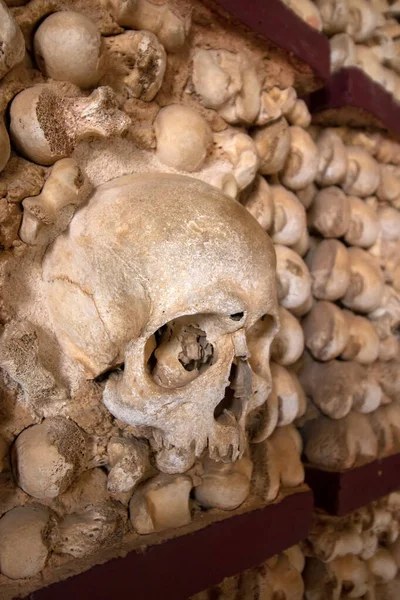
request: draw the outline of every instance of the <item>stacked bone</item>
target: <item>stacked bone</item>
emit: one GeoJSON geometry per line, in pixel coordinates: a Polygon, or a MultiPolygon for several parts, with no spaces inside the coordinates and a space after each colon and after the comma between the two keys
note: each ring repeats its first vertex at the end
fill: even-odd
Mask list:
{"type": "Polygon", "coordinates": [[[299,378],[310,401],[302,429],[306,457],[309,462],[334,469],[346,469],[399,451],[398,344],[397,330],[399,293],[396,278],[398,259],[399,214],[396,205],[399,184],[396,165],[377,161],[395,161],[398,145],[377,135],[369,135],[352,130],[330,129],[313,132],[321,149],[320,170],[316,180],[320,189],[315,188],[308,212],[308,224],[313,235],[310,250],[306,257],[312,280],[313,306],[302,322],[307,351],[299,368],[299,378]],[[384,154],[385,146],[392,151],[384,154]]]}
{"type": "Polygon", "coordinates": [[[192,596],[191,600],[244,600],[257,600],[261,598],[265,600],[302,600],[304,591],[304,583],[301,575],[304,568],[304,556],[299,546],[293,546],[280,554],[272,557],[260,566],[245,571],[238,575],[227,578],[219,585],[192,596]]]}
{"type": "Polygon", "coordinates": [[[333,72],[346,67],[357,67],[366,73],[371,79],[379,84],[397,100],[400,100],[400,26],[396,17],[400,16],[400,3],[395,0],[313,0],[284,0],[285,4],[310,26],[324,33],[330,38],[331,58],[331,68],[333,72]]]}
{"type": "MultiPolygon", "coordinates": [[[[140,310],[130,297],[128,313],[119,315],[118,326],[96,343],[88,332],[99,317],[96,305],[86,310],[92,296],[67,273],[55,278],[65,288],[56,298],[56,319],[49,314],[48,282],[42,274],[43,257],[56,247],[80,206],[86,208],[91,189],[120,175],[148,172],[189,175],[219,188],[261,215],[264,229],[272,225],[285,263],[285,251],[307,272],[300,256],[308,248],[304,209],[295,196],[278,184],[270,187],[261,175],[279,173],[293,190],[311,183],[316,171],[316,148],[305,130],[311,121],[304,102],[296,98],[293,71],[276,70],[270,49],[263,51],[234,31],[227,32],[205,7],[197,3],[193,24],[185,2],[98,2],[78,9],[73,1],[50,15],[48,2],[0,2],[0,111],[0,246],[0,274],[4,295],[0,307],[0,386],[2,395],[0,441],[0,585],[5,591],[10,580],[29,579],[30,590],[44,584],[54,565],[96,555],[128,540],[132,547],[140,545],[140,536],[186,526],[201,512],[232,511],[255,497],[259,505],[277,499],[281,488],[298,487],[305,475],[300,459],[302,442],[293,422],[305,412],[306,400],[295,374],[287,368],[303,353],[303,334],[294,316],[281,305],[281,322],[287,324],[274,348],[274,392],[266,404],[239,421],[231,410],[214,415],[227,386],[228,373],[210,376],[209,415],[197,391],[182,405],[195,407],[201,418],[190,423],[191,441],[181,446],[167,442],[167,434],[185,427],[190,418],[182,417],[165,432],[160,423],[164,397],[167,413],[170,409],[170,389],[180,390],[208,370],[214,356],[206,335],[194,322],[161,322],[151,330],[145,351],[152,377],[151,389],[161,406],[150,411],[158,420],[153,428],[143,416],[134,422],[113,416],[103,405],[103,389],[124,372],[119,361],[104,363],[105,350],[122,327],[124,336],[140,310]],[[58,325],[62,335],[77,321],[77,337],[63,347],[55,332],[58,325]],[[287,201],[299,214],[293,229],[286,221],[287,201]],[[224,432],[241,440],[240,450],[225,443],[224,432]],[[298,152],[309,165],[297,169],[298,152]],[[294,326],[297,338],[293,347],[291,333],[294,326]],[[102,367],[93,372],[97,356],[102,367]],[[87,357],[79,344],[88,346],[87,357]],[[306,153],[298,149],[305,140],[306,153]],[[69,284],[75,292],[64,293],[69,284]]],[[[231,311],[222,326],[218,316],[228,310],[221,299],[215,320],[230,354],[234,338],[237,374],[231,394],[236,402],[257,381],[255,407],[263,403],[270,387],[269,348],[276,331],[275,264],[272,252],[262,264],[260,281],[272,280],[271,287],[256,303],[257,320],[247,313],[251,327],[240,323],[244,313],[231,311]],[[251,361],[246,344],[252,335],[251,361]]],[[[289,267],[281,264],[281,280],[290,311],[309,298],[310,280],[300,292],[299,302],[289,267]]],[[[128,296],[126,282],[137,290],[135,275],[127,267],[117,282],[122,285],[105,311],[105,317],[128,296]]],[[[204,232],[205,248],[219,234],[222,216],[217,223],[208,223],[206,214],[191,231],[193,238],[204,232]]],[[[95,247],[104,232],[98,229],[88,244],[87,230],[63,257],[79,255],[79,242],[95,247]]],[[[266,237],[242,207],[232,201],[234,208],[267,247],[266,237]]],[[[189,259],[195,273],[198,257],[191,256],[179,269],[187,277],[189,259]]],[[[223,266],[231,268],[238,255],[234,244],[223,266]]],[[[161,300],[170,301],[171,278],[167,277],[161,300]]],[[[207,288],[204,301],[226,292],[207,288]]],[[[198,296],[181,312],[192,315],[198,296]]],[[[206,282],[216,263],[211,261],[204,270],[206,282]]],[[[88,271],[89,279],[101,271],[98,264],[88,271]]],[[[108,270],[105,285],[107,289],[116,269],[108,270]]],[[[196,182],[206,195],[216,191],[196,182]]],[[[120,232],[131,227],[125,222],[117,224],[120,232]]],[[[252,294],[259,280],[250,280],[252,294]]],[[[72,277],[87,270],[78,267],[72,277]]],[[[241,230],[236,245],[244,241],[241,230]]],[[[106,216],[114,224],[115,213],[106,216]]],[[[237,277],[241,286],[241,262],[237,277]]],[[[58,270],[63,260],[54,261],[58,270]]]]}
{"type": "Polygon", "coordinates": [[[400,100],[400,27],[396,18],[400,13],[400,6],[398,2],[389,0],[316,0],[316,4],[320,10],[324,33],[330,37],[331,57],[331,67],[333,71],[346,67],[357,67],[363,71],[374,81],[379,84],[397,100],[400,100]]]}
{"type": "Polygon", "coordinates": [[[400,518],[399,509],[400,493],[396,492],[383,499],[344,517],[331,517],[321,513],[316,513],[308,539],[302,546],[306,556],[306,564],[303,574],[306,600],[337,600],[341,598],[353,598],[390,599],[398,598],[400,582],[397,576],[400,564],[399,557],[399,536],[400,518]]]}

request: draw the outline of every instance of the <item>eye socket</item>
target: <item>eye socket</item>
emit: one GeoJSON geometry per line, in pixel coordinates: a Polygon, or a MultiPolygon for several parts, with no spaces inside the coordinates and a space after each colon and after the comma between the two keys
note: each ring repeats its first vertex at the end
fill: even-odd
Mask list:
{"type": "Polygon", "coordinates": [[[230,319],[234,321],[238,321],[242,320],[244,316],[244,312],[239,312],[230,315],[230,319]]]}
{"type": "Polygon", "coordinates": [[[124,363],[120,363],[122,364],[112,366],[107,370],[102,373],[101,373],[93,380],[97,383],[101,383],[109,379],[110,374],[115,372],[124,371],[124,363]]]}
{"type": "Polygon", "coordinates": [[[165,388],[176,388],[185,386],[202,374],[213,364],[214,356],[214,348],[207,338],[207,333],[200,328],[195,319],[183,316],[168,323],[154,333],[154,345],[147,361],[147,370],[149,374],[157,384],[165,388]]]}

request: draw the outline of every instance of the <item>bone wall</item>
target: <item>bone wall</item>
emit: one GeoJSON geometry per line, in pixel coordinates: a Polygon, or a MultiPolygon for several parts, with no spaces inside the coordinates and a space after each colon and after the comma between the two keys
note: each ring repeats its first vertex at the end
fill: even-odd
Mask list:
{"type": "MultiPolygon", "coordinates": [[[[0,307],[0,530],[6,541],[0,555],[0,588],[6,597],[24,593],[139,546],[219,518],[277,501],[288,488],[300,488],[305,478],[301,457],[321,467],[344,469],[399,451],[398,412],[398,266],[399,145],[382,135],[341,128],[314,128],[305,102],[297,97],[293,72],[282,53],[235,27],[198,2],[53,2],[37,0],[18,6],[0,1],[0,36],[5,46],[0,58],[0,273],[2,292],[0,307]]],[[[263,571],[272,579],[274,567],[291,570],[289,557],[272,559],[263,571]]],[[[309,23],[319,25],[315,8],[309,23]]]]}

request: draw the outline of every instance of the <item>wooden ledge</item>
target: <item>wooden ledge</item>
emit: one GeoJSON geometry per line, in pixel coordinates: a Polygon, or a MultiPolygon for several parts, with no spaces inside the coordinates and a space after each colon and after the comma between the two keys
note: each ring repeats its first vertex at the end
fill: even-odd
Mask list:
{"type": "Polygon", "coordinates": [[[342,516],[383,497],[400,488],[400,453],[364,465],[359,467],[340,472],[320,469],[310,465],[305,465],[305,481],[313,491],[316,507],[320,508],[333,515],[342,516]]]}
{"type": "Polygon", "coordinates": [[[360,69],[354,67],[343,69],[333,74],[330,80],[325,87],[313,93],[306,99],[315,124],[332,125],[345,125],[355,127],[362,127],[383,129],[394,137],[400,138],[400,102],[396,101],[383,87],[373,81],[360,69]]]}
{"type": "Polygon", "coordinates": [[[325,35],[310,26],[302,20],[280,0],[201,0],[218,12],[227,13],[236,23],[240,23],[257,35],[283,50],[295,74],[295,87],[306,93],[318,88],[330,79],[330,49],[328,40],[325,35]]]}
{"type": "Polygon", "coordinates": [[[304,486],[286,495],[281,501],[264,507],[215,522],[193,533],[189,533],[146,548],[131,552],[123,558],[115,558],[104,564],[96,566],[85,572],[29,594],[29,600],[103,600],[131,598],[138,600],[187,600],[191,595],[218,584],[225,578],[257,565],[268,558],[307,537],[312,515],[313,499],[311,491],[304,486]]]}

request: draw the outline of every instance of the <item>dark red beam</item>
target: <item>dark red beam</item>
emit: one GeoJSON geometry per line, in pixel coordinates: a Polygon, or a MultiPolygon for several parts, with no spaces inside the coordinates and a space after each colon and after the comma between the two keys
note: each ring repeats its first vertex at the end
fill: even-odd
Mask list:
{"type": "Polygon", "coordinates": [[[33,593],[29,596],[30,600],[103,600],[131,598],[138,600],[186,600],[192,595],[217,584],[225,578],[257,565],[269,557],[306,538],[311,522],[313,499],[310,490],[286,496],[281,502],[216,522],[196,532],[171,539],[161,544],[152,546],[144,551],[133,551],[123,558],[117,558],[70,578],[33,593]]]}

